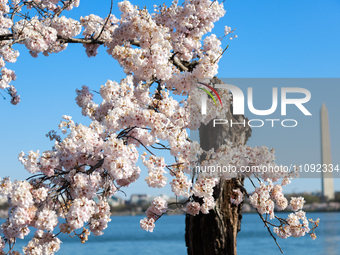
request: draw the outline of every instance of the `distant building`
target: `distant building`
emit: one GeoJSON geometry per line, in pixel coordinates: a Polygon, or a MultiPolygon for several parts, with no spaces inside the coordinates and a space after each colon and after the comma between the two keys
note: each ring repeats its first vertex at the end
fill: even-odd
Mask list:
{"type": "Polygon", "coordinates": [[[331,200],[335,198],[333,178],[333,174],[329,166],[332,164],[331,155],[330,134],[329,130],[329,126],[328,111],[324,103],[323,102],[321,109],[321,150],[322,162],[322,166],[326,165],[327,167],[326,172],[322,171],[322,198],[324,201],[329,200],[331,200]]]}
{"type": "Polygon", "coordinates": [[[7,196],[0,196],[0,205],[1,205],[7,202],[7,196]]]}
{"type": "Polygon", "coordinates": [[[150,195],[144,194],[135,194],[131,195],[130,199],[129,204],[141,205],[149,203],[152,201],[152,197],[150,195]]]}
{"type": "Polygon", "coordinates": [[[165,194],[160,194],[159,197],[161,197],[167,201],[171,198],[167,195],[165,194]]]}
{"type": "Polygon", "coordinates": [[[125,200],[122,199],[122,198],[114,196],[112,196],[112,197],[108,199],[108,202],[110,206],[115,207],[123,205],[125,205],[125,200]]]}

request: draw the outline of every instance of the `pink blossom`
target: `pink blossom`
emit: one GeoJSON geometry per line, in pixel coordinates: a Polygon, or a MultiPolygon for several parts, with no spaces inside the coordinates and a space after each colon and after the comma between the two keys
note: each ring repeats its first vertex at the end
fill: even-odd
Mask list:
{"type": "Polygon", "coordinates": [[[234,189],[233,192],[234,192],[232,196],[231,197],[231,203],[236,204],[234,205],[239,205],[243,200],[243,196],[242,192],[238,189],[234,189]]]}
{"type": "Polygon", "coordinates": [[[200,210],[200,204],[197,202],[189,202],[189,204],[188,202],[186,206],[187,212],[187,213],[194,216],[199,214],[200,210]]]}
{"type": "Polygon", "coordinates": [[[154,225],[155,220],[152,218],[146,219],[148,218],[145,218],[140,220],[140,227],[144,230],[151,232],[153,232],[153,230],[155,226],[155,223],[154,225]]]}

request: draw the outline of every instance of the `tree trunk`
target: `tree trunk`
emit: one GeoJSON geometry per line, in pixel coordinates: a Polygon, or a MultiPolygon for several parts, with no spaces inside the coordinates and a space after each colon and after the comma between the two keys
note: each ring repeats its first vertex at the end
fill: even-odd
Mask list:
{"type": "MultiPolygon", "coordinates": [[[[214,196],[216,200],[216,208],[212,210],[206,215],[201,213],[196,216],[186,215],[186,230],[185,237],[188,255],[210,255],[215,254],[222,255],[237,255],[236,246],[237,242],[236,238],[241,226],[242,212],[242,203],[238,206],[231,204],[230,199],[232,190],[238,187],[236,181],[243,183],[244,179],[233,179],[228,181],[222,181],[214,188],[214,196]]],[[[249,126],[237,125],[229,126],[230,118],[235,122],[243,122],[244,116],[239,115],[235,116],[232,115],[232,106],[225,115],[220,117],[228,120],[228,124],[213,126],[212,121],[206,125],[202,125],[199,130],[200,132],[200,142],[201,146],[204,150],[208,150],[212,148],[217,149],[224,143],[226,138],[232,142],[234,146],[246,143],[251,134],[251,130],[249,126]]],[[[220,79],[214,78],[212,84],[218,84],[223,83],[220,79]]]]}

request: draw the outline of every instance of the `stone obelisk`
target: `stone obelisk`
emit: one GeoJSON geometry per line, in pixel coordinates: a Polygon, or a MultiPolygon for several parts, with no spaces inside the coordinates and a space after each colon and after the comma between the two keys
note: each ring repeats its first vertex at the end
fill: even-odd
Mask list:
{"type": "Polygon", "coordinates": [[[331,157],[331,150],[330,139],[329,124],[328,111],[324,103],[323,102],[321,109],[321,147],[322,163],[323,165],[322,170],[324,169],[324,164],[328,165],[327,166],[327,170],[326,172],[322,171],[322,199],[325,201],[327,200],[334,199],[334,193],[333,174],[331,170],[330,165],[332,164],[331,157]]]}

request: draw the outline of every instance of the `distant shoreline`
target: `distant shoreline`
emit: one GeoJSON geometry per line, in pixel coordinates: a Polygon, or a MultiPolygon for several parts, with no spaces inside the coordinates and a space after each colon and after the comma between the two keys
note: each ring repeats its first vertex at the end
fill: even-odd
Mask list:
{"type": "MultiPolygon", "coordinates": [[[[302,210],[308,213],[313,212],[340,212],[340,203],[338,202],[319,203],[315,203],[305,204],[302,210]]],[[[111,206],[111,217],[118,216],[145,216],[145,208],[140,207],[134,208],[128,208],[131,210],[126,210],[126,208],[119,207],[115,207],[111,206]]],[[[242,208],[242,213],[245,214],[257,213],[256,211],[249,203],[245,202],[242,208]]],[[[7,207],[0,209],[0,218],[5,219],[8,217],[8,211],[7,207]]],[[[290,213],[289,207],[282,211],[276,210],[275,213],[290,213]]],[[[185,212],[181,211],[176,212],[168,215],[185,215],[185,212]]]]}
{"type": "MultiPolygon", "coordinates": [[[[125,213],[127,214],[122,213],[120,214],[111,214],[111,217],[122,216],[145,216],[145,213],[139,213],[133,214],[125,213]]],[[[304,211],[307,213],[313,212],[320,213],[325,213],[340,212],[340,210],[336,210],[331,211],[331,210],[324,211],[320,210],[321,211],[304,211]]],[[[174,216],[181,215],[185,215],[185,213],[178,213],[176,214],[167,214],[167,216],[174,216]]],[[[257,214],[257,212],[255,211],[252,211],[248,212],[242,212],[242,214],[257,214]]],[[[278,211],[274,213],[288,213],[292,211],[290,211],[278,211]]]]}
{"type": "MultiPolygon", "coordinates": [[[[134,213],[126,212],[123,212],[119,213],[112,213],[110,217],[125,216],[145,216],[145,213],[134,213]]],[[[304,211],[307,213],[315,212],[316,213],[325,213],[340,212],[340,210],[320,210],[316,211],[304,211]]],[[[185,215],[184,211],[183,213],[167,214],[167,216],[172,216],[185,215]]],[[[255,211],[245,211],[247,212],[242,212],[242,214],[257,214],[257,212],[255,211]]],[[[4,213],[0,211],[0,219],[6,219],[7,217],[7,215],[4,215],[4,213]]],[[[288,213],[291,211],[277,211],[274,213],[288,213]]],[[[7,214],[7,212],[5,213],[7,214]]]]}

